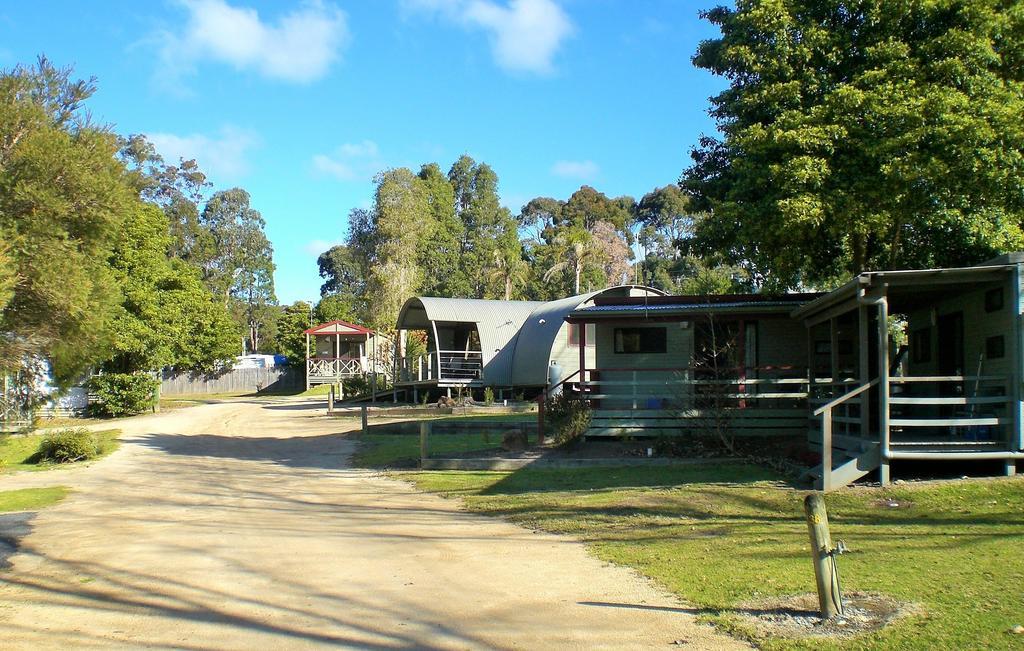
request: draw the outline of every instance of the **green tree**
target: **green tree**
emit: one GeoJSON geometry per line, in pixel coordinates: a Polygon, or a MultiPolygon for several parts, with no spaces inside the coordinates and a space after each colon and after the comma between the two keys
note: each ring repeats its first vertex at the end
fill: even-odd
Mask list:
{"type": "Polygon", "coordinates": [[[509,211],[501,205],[498,190],[498,176],[488,164],[475,162],[470,156],[463,155],[453,165],[447,177],[453,188],[456,214],[463,224],[464,230],[462,241],[462,275],[468,287],[460,287],[461,291],[469,290],[468,296],[478,298],[496,298],[512,294],[515,288],[508,285],[519,276],[506,274],[498,281],[493,281],[496,261],[501,261],[505,269],[513,270],[516,258],[522,258],[522,247],[517,230],[518,224],[509,211]]]}
{"type": "Polygon", "coordinates": [[[429,211],[428,230],[422,238],[418,256],[420,267],[425,271],[420,292],[429,296],[451,297],[468,296],[472,290],[463,266],[463,242],[466,230],[462,221],[456,213],[454,187],[435,162],[422,166],[418,175],[429,211]]]}
{"type": "Polygon", "coordinates": [[[210,371],[229,362],[237,352],[235,327],[223,305],[214,299],[198,278],[198,270],[182,261],[168,258],[167,250],[171,240],[167,217],[155,205],[138,202],[125,221],[121,236],[110,257],[110,265],[123,296],[123,302],[113,321],[112,356],[103,364],[107,371],[122,373],[158,370],[167,367],[183,371],[210,371]]]}
{"type": "Polygon", "coordinates": [[[212,255],[210,238],[200,222],[199,206],[203,200],[205,190],[211,186],[194,160],[181,160],[178,165],[167,164],[144,135],[135,134],[121,140],[120,157],[129,169],[129,177],[144,200],[159,206],[168,217],[172,239],[168,249],[173,257],[196,263],[212,255]]]}
{"type": "Polygon", "coordinates": [[[424,191],[417,176],[405,167],[385,171],[378,175],[372,219],[373,238],[376,245],[368,276],[367,296],[371,323],[376,329],[387,330],[393,328],[401,305],[419,289],[423,273],[418,263],[419,242],[425,230],[425,217],[428,213],[424,191]]]}
{"type": "Polygon", "coordinates": [[[27,354],[50,358],[58,382],[68,383],[105,356],[111,336],[110,325],[122,298],[107,262],[126,215],[135,198],[131,187],[124,180],[124,168],[116,158],[117,139],[104,129],[92,124],[80,106],[96,90],[92,81],[72,80],[70,69],[58,69],[42,57],[34,67],[16,67],[0,74],[0,240],[7,249],[3,275],[7,299],[0,315],[0,362],[7,372],[19,368],[27,354]]]}
{"type": "Polygon", "coordinates": [[[729,87],[710,101],[722,137],[703,137],[680,184],[694,199],[693,209],[713,213],[697,226],[693,250],[724,253],[729,262],[746,266],[756,284],[774,289],[833,283],[866,269],[947,266],[976,263],[990,255],[1024,245],[1020,222],[1024,211],[1024,46],[1024,3],[1012,0],[855,0],[738,0],[734,8],[718,7],[702,15],[721,29],[721,37],[701,43],[693,63],[729,80],[729,87]]]}
{"type": "Polygon", "coordinates": [[[296,366],[304,366],[307,354],[305,330],[311,327],[310,321],[311,305],[303,301],[298,301],[283,308],[278,324],[278,352],[286,356],[289,364],[296,366]]]}
{"type": "Polygon", "coordinates": [[[250,351],[254,352],[261,349],[261,332],[270,326],[276,301],[273,280],[273,249],[264,231],[265,223],[260,213],[251,207],[249,194],[240,187],[215,193],[206,204],[200,217],[200,223],[205,231],[204,237],[209,243],[202,258],[197,261],[203,274],[203,280],[214,294],[223,298],[225,305],[232,306],[239,328],[243,331],[250,351]]]}

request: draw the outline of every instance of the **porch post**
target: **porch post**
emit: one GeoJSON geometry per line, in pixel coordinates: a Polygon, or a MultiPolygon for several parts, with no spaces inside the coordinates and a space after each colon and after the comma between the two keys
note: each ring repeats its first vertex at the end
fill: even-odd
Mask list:
{"type": "Polygon", "coordinates": [[[372,349],[372,362],[371,366],[372,370],[371,375],[371,403],[375,403],[377,387],[377,367],[378,369],[377,360],[378,351],[377,340],[377,335],[375,331],[371,341],[372,349]]]}
{"type": "MultiPolygon", "coordinates": [[[[861,385],[870,382],[870,363],[868,330],[869,326],[869,317],[868,306],[861,304],[858,308],[858,345],[859,367],[859,381],[861,385]]],[[[859,396],[860,404],[860,437],[869,437],[871,424],[870,391],[865,391],[859,396]]]]}
{"type": "Polygon", "coordinates": [[[586,347],[587,343],[586,336],[587,325],[585,321],[578,324],[579,359],[580,381],[584,396],[587,392],[586,379],[586,347]]]}
{"type": "MultiPolygon", "coordinates": [[[[335,381],[340,377],[340,368],[341,368],[339,359],[340,357],[340,333],[336,331],[335,336],[335,359],[332,366],[335,381]]],[[[336,330],[337,326],[335,326],[336,330]]]]}
{"type": "MultiPolygon", "coordinates": [[[[436,378],[439,382],[442,377],[441,367],[440,342],[437,329],[436,322],[431,319],[431,326],[434,337],[435,347],[435,356],[437,365],[436,367],[437,371],[435,380],[436,378]]],[[[450,396],[450,390],[449,392],[449,398],[450,396]]]]}
{"type": "Polygon", "coordinates": [[[310,337],[308,331],[305,335],[305,340],[306,344],[305,349],[305,360],[306,371],[305,375],[306,379],[306,391],[309,391],[310,387],[310,337]]]}
{"type": "MultiPolygon", "coordinates": [[[[737,393],[742,394],[746,394],[747,366],[746,327],[746,321],[739,318],[738,327],[738,347],[737,356],[739,364],[738,375],[739,383],[737,387],[737,393]]],[[[746,408],[746,401],[743,397],[738,400],[738,406],[741,410],[746,408]]]]}
{"type": "MultiPolygon", "coordinates": [[[[1021,451],[1024,447],[1024,402],[1021,395],[1024,379],[1022,375],[1024,360],[1024,339],[1022,339],[1021,310],[1021,265],[1017,264],[1009,280],[1012,284],[1010,293],[1012,298],[1011,307],[1013,311],[1014,327],[1014,345],[1010,347],[1012,351],[1014,363],[1010,378],[1011,385],[1009,393],[1011,398],[1012,416],[1012,430],[1008,438],[1011,451],[1021,451]]],[[[1016,461],[1012,459],[1006,459],[1004,470],[1006,475],[1016,474],[1016,461]]]]}
{"type": "MultiPolygon", "coordinates": [[[[366,358],[367,362],[371,369],[375,366],[371,357],[370,356],[370,334],[366,332],[365,339],[365,344],[363,349],[363,353],[364,353],[362,357],[366,358]]],[[[362,369],[364,376],[367,371],[366,367],[363,367],[362,369]]]]}
{"type": "Polygon", "coordinates": [[[890,477],[889,459],[888,459],[890,440],[889,411],[889,348],[887,286],[882,285],[882,295],[878,303],[878,322],[877,326],[878,346],[878,369],[879,373],[878,398],[880,453],[879,480],[882,486],[888,485],[890,477]]]}
{"type": "MultiPolygon", "coordinates": [[[[833,385],[838,385],[839,379],[838,338],[837,322],[837,318],[833,317],[829,319],[830,337],[830,369],[833,385]]],[[[836,393],[839,394],[840,392],[837,388],[836,393]]],[[[833,398],[838,396],[832,395],[833,398]]]]}

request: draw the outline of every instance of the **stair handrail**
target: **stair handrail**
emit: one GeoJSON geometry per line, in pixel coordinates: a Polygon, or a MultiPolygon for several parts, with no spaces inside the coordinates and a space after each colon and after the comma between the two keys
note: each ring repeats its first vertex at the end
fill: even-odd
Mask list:
{"type": "Polygon", "coordinates": [[[835,407],[844,402],[860,394],[878,384],[880,378],[876,378],[836,398],[816,409],[813,413],[814,416],[822,415],[825,411],[830,411],[835,407]]]}
{"type": "Polygon", "coordinates": [[[821,464],[822,492],[829,492],[832,488],[832,412],[833,408],[868,390],[879,382],[879,378],[876,378],[856,388],[851,390],[820,407],[813,412],[813,416],[822,416],[822,460],[821,464]]]}
{"type": "MultiPolygon", "coordinates": [[[[545,389],[544,394],[543,394],[545,398],[550,396],[556,389],[566,384],[573,378],[581,374],[580,368],[556,384],[545,389]]],[[[582,375],[581,380],[582,382],[582,375]]]]}

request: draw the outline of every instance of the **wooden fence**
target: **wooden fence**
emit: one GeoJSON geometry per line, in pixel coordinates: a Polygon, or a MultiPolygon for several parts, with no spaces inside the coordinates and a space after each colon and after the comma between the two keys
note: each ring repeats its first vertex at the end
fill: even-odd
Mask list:
{"type": "Polygon", "coordinates": [[[235,369],[221,374],[201,375],[193,375],[187,373],[162,375],[161,396],[204,394],[295,390],[304,388],[304,378],[301,368],[286,366],[276,366],[267,368],[247,368],[235,369]]]}

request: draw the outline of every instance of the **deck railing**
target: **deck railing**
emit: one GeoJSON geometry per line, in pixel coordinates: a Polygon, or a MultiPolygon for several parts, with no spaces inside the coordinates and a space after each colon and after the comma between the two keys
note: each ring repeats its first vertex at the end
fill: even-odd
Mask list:
{"type": "Polygon", "coordinates": [[[449,351],[441,350],[429,352],[402,360],[400,372],[400,381],[407,382],[440,381],[469,382],[482,379],[483,361],[481,351],[449,351]]]}
{"type": "Polygon", "coordinates": [[[343,357],[339,358],[307,358],[307,378],[332,378],[355,377],[363,374],[366,369],[362,359],[358,357],[343,357]]]}

